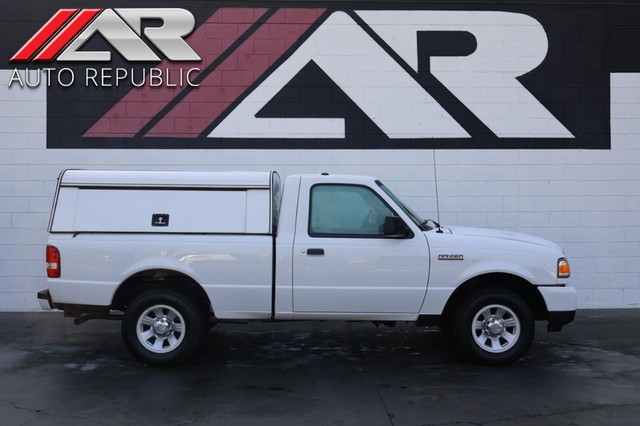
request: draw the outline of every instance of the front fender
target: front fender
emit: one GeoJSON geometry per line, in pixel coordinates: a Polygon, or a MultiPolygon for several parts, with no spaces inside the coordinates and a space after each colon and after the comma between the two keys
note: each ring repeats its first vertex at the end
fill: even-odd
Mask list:
{"type": "Polygon", "coordinates": [[[448,301],[457,288],[475,277],[495,273],[499,273],[513,275],[533,284],[549,284],[549,271],[538,268],[529,268],[514,262],[503,260],[487,260],[475,262],[464,266],[465,261],[444,261],[432,260],[433,267],[424,303],[421,310],[420,315],[441,315],[448,301]]]}

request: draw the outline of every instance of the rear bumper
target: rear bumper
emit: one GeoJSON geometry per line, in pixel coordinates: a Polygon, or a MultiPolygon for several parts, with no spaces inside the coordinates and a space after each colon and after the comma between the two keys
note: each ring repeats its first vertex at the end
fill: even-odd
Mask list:
{"type": "Polygon", "coordinates": [[[47,310],[51,310],[55,308],[55,307],[52,301],[50,293],[48,289],[46,289],[37,293],[37,297],[39,302],[42,309],[47,310]]]}

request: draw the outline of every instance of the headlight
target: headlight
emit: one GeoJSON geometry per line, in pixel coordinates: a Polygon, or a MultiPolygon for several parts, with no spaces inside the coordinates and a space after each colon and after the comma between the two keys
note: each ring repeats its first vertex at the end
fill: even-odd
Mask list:
{"type": "Polygon", "coordinates": [[[570,276],[570,266],[568,260],[565,258],[559,258],[557,264],[557,277],[560,278],[569,278],[570,276]]]}

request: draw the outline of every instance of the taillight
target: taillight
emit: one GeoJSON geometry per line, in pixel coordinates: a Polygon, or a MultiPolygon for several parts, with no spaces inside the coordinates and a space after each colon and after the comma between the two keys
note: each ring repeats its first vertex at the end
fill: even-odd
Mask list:
{"type": "Polygon", "coordinates": [[[47,244],[46,251],[46,262],[47,276],[50,278],[59,278],[61,275],[61,262],[59,250],[55,247],[47,244]]]}

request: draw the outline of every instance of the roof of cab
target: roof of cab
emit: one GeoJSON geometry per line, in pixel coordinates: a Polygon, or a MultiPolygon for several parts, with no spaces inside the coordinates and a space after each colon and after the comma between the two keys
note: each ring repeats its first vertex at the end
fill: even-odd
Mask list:
{"type": "Polygon", "coordinates": [[[127,187],[131,186],[154,187],[192,187],[221,188],[269,188],[272,172],[209,172],[161,171],[136,171],[92,170],[66,170],[61,173],[60,186],[84,187],[88,186],[127,187]]]}

